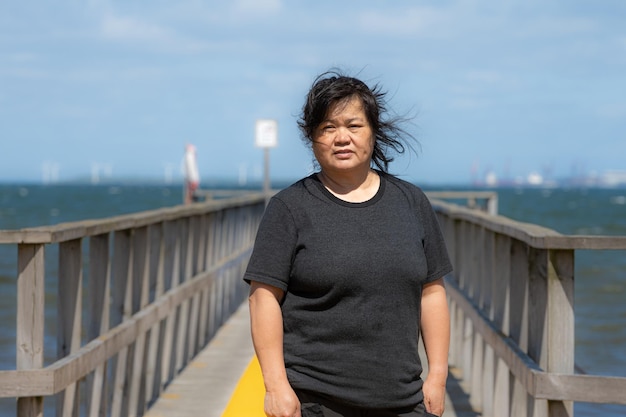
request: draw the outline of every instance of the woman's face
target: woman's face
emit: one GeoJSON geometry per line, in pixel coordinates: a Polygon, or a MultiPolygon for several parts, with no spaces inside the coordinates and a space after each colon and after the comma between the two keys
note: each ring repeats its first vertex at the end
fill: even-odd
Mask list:
{"type": "Polygon", "coordinates": [[[360,98],[354,96],[346,100],[336,103],[330,107],[325,120],[316,128],[313,138],[313,152],[323,171],[346,172],[364,170],[369,170],[374,146],[374,138],[373,133],[363,108],[360,98]]]}

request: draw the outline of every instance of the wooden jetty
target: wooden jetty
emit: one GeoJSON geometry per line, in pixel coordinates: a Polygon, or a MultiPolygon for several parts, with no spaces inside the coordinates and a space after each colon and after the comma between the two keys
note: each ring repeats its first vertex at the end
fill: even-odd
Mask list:
{"type": "MultiPolygon", "coordinates": [[[[42,416],[50,403],[56,404],[52,412],[58,416],[181,416],[194,402],[211,399],[202,415],[222,415],[225,395],[231,395],[242,373],[253,358],[245,325],[247,288],[241,279],[264,207],[265,194],[250,194],[111,218],[0,232],[0,243],[17,247],[16,369],[0,371],[0,398],[15,398],[18,417],[42,416]],[[53,324],[56,329],[56,359],[47,365],[44,326],[53,324]],[[57,300],[45,300],[45,285],[57,287],[57,300]],[[182,384],[197,400],[177,401],[186,389],[175,391],[182,384]],[[176,411],[162,414],[161,408],[168,403],[177,403],[176,411]],[[56,310],[52,315],[45,304],[54,302],[56,310]],[[204,382],[187,379],[190,373],[204,382]]],[[[626,237],[590,236],[567,236],[539,226],[521,223],[496,215],[496,193],[434,193],[430,195],[444,231],[455,269],[446,279],[452,318],[448,416],[517,416],[550,417],[573,416],[574,401],[626,404],[626,378],[576,374],[574,367],[574,255],[576,250],[626,249],[626,237]],[[465,200],[465,206],[444,200],[465,200]]]]}

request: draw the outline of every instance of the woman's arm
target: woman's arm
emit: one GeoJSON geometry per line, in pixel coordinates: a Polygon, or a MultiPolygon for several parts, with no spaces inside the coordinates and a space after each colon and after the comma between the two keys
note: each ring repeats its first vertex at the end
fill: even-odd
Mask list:
{"type": "Polygon", "coordinates": [[[445,403],[445,390],[448,371],[448,353],[450,337],[450,320],[443,278],[437,280],[424,285],[422,292],[421,309],[421,332],[428,362],[428,374],[423,386],[424,400],[427,411],[438,416],[443,415],[445,403]]]}
{"type": "Polygon", "coordinates": [[[283,347],[283,325],[281,309],[279,302],[284,295],[283,291],[275,287],[252,281],[249,298],[252,338],[254,346],[261,368],[266,391],[265,400],[265,413],[271,417],[300,417],[300,403],[288,381],[284,364],[283,347]]]}

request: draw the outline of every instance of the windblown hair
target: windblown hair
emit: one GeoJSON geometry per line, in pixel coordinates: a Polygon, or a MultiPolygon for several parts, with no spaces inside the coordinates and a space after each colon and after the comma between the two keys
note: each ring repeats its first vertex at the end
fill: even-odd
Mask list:
{"type": "Polygon", "coordinates": [[[298,124],[306,144],[311,145],[316,130],[322,122],[326,119],[328,111],[336,104],[346,103],[353,97],[359,97],[375,139],[372,160],[373,164],[381,171],[388,172],[389,163],[395,159],[389,154],[393,151],[399,154],[404,153],[407,147],[413,149],[409,141],[416,139],[399,125],[407,120],[400,117],[387,118],[387,104],[385,99],[386,94],[377,83],[370,89],[365,83],[358,79],[344,75],[338,71],[332,70],[321,74],[317,77],[307,95],[298,124]]]}

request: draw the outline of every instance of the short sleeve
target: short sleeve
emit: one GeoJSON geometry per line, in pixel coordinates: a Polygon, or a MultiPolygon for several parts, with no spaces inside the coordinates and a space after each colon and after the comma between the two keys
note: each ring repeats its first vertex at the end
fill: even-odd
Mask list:
{"type": "Polygon", "coordinates": [[[280,199],[274,197],[269,202],[258,229],[252,254],[243,279],[248,283],[255,281],[276,287],[286,292],[292,266],[292,261],[296,243],[297,233],[293,217],[288,208],[280,199]]]}
{"type": "Polygon", "coordinates": [[[420,191],[418,198],[418,208],[424,229],[424,237],[423,246],[427,261],[427,273],[426,282],[430,282],[438,279],[451,272],[452,267],[444,239],[437,216],[427,197],[420,191]]]}

